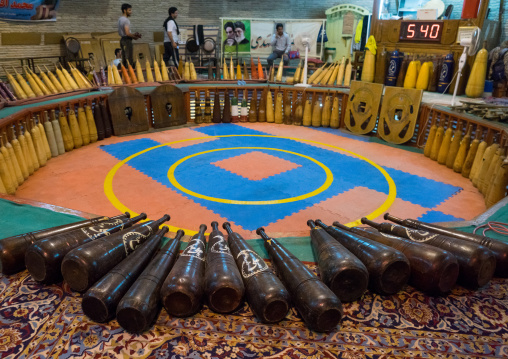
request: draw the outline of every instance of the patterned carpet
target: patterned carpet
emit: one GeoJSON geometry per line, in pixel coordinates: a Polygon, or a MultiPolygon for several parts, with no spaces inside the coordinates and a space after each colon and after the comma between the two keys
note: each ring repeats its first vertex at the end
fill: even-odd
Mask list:
{"type": "MultiPolygon", "coordinates": [[[[163,309],[154,327],[141,335],[129,335],[114,320],[105,325],[94,323],[84,316],[81,307],[81,295],[74,293],[65,285],[43,286],[37,283],[25,271],[10,277],[0,276],[0,357],[5,358],[222,358],[389,358],[397,357],[450,358],[508,357],[508,280],[495,279],[486,287],[474,292],[457,287],[447,297],[428,297],[408,286],[396,295],[384,297],[367,292],[360,301],[344,304],[344,317],[337,330],[323,334],[308,331],[293,308],[285,320],[277,325],[265,325],[257,321],[246,304],[234,313],[226,316],[213,313],[205,307],[194,317],[183,319],[170,317],[163,309]]],[[[316,265],[307,263],[314,271],[316,265]]]]}

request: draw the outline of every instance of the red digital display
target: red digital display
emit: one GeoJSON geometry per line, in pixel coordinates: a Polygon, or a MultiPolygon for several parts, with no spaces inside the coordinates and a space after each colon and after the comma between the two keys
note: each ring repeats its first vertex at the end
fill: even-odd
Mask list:
{"type": "Polygon", "coordinates": [[[441,38],[443,25],[443,21],[401,21],[400,33],[399,40],[404,41],[419,41],[440,42],[441,38]]]}

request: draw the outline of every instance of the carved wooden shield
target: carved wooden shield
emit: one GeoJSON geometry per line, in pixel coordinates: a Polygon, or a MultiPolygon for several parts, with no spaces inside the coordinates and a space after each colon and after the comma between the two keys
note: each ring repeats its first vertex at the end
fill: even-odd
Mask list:
{"type": "Polygon", "coordinates": [[[422,90],[398,88],[399,87],[386,87],[378,126],[378,132],[381,138],[388,142],[396,144],[401,144],[407,142],[413,137],[423,92],[422,90]]]}
{"type": "Polygon", "coordinates": [[[150,95],[154,118],[154,128],[161,128],[186,124],[187,120],[185,110],[185,101],[183,92],[175,86],[167,84],[155,88],[150,95]]]}
{"type": "Polygon", "coordinates": [[[108,100],[110,109],[112,123],[115,135],[124,135],[139,132],[148,131],[149,127],[146,112],[144,97],[142,93],[135,89],[127,86],[122,86],[113,91],[108,100]]]}
{"type": "MultiPolygon", "coordinates": [[[[139,60],[143,66],[143,68],[146,62],[146,61],[153,62],[151,58],[151,53],[150,48],[148,43],[133,42],[133,56],[134,62],[139,60]]],[[[134,66],[134,64],[131,65],[134,66]]]]}
{"type": "Polygon", "coordinates": [[[358,134],[365,134],[371,132],[375,127],[377,120],[379,108],[383,91],[383,86],[382,84],[352,81],[349,94],[345,117],[345,126],[352,132],[358,134]]]}
{"type": "Polygon", "coordinates": [[[81,47],[82,58],[86,58],[90,60],[91,63],[95,69],[99,69],[104,63],[104,55],[102,50],[100,44],[99,40],[90,38],[79,39],[81,47]]]}

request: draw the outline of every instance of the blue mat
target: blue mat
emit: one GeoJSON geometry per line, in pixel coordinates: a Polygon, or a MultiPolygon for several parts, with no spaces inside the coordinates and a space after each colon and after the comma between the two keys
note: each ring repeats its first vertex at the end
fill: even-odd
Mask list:
{"type": "MultiPolygon", "coordinates": [[[[377,169],[363,160],[294,140],[271,137],[250,137],[223,137],[216,140],[175,149],[165,146],[148,152],[129,161],[128,165],[138,170],[164,186],[176,191],[226,218],[233,220],[247,230],[254,230],[261,225],[265,226],[356,187],[364,187],[383,193],[388,194],[388,185],[385,179],[377,169]],[[259,180],[254,181],[216,166],[213,163],[233,157],[244,155],[251,152],[262,152],[292,163],[300,167],[259,180]],[[293,202],[264,205],[238,204],[222,203],[196,197],[181,191],[172,185],[168,178],[168,171],[172,164],[185,157],[199,152],[228,148],[228,149],[197,155],[181,163],[175,170],[175,178],[184,188],[202,195],[216,198],[240,201],[271,201],[299,196],[314,191],[326,181],[326,173],[321,167],[309,159],[290,153],[278,151],[278,149],[304,155],[319,161],[333,173],[333,181],[330,187],[315,196],[293,202]],[[233,147],[263,147],[272,149],[229,149],[233,147]]],[[[397,196],[404,200],[431,209],[452,196],[461,188],[385,167],[397,186],[397,196]]],[[[135,153],[161,144],[149,139],[139,139],[100,147],[105,151],[118,159],[124,159],[135,153]]],[[[218,124],[193,129],[204,134],[213,136],[228,135],[266,135],[266,133],[231,124],[218,124]]]]}
{"type": "Polygon", "coordinates": [[[429,211],[416,219],[423,222],[433,223],[436,222],[447,222],[464,221],[464,219],[438,211],[429,211]]]}
{"type": "Polygon", "coordinates": [[[311,129],[322,132],[328,133],[342,137],[348,138],[364,142],[370,142],[369,137],[354,134],[345,132],[338,129],[327,128],[321,127],[311,127],[311,129]]]}

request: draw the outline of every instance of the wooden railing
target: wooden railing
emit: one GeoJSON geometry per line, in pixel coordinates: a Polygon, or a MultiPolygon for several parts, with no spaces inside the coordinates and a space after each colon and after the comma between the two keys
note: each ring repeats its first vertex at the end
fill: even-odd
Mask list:
{"type": "Polygon", "coordinates": [[[435,105],[423,104],[420,109],[415,145],[421,148],[425,146],[431,126],[434,124],[442,124],[446,130],[450,125],[454,131],[460,126],[464,135],[470,126],[472,126],[472,133],[471,138],[477,138],[480,140],[484,139],[488,143],[496,142],[503,146],[508,144],[508,125],[497,122],[488,121],[476,116],[457,112],[443,106],[435,105]]]}
{"type": "MultiPolygon", "coordinates": [[[[459,127],[464,135],[469,127],[472,127],[472,138],[477,138],[486,141],[489,145],[495,142],[502,146],[508,146],[508,126],[502,123],[487,121],[475,116],[456,112],[444,106],[423,103],[421,107],[414,135],[405,145],[423,148],[428,138],[430,128],[434,124],[442,124],[446,130],[449,126],[454,130],[459,127]]],[[[92,92],[80,98],[70,99],[63,97],[50,101],[34,104],[30,107],[24,107],[19,110],[0,119],[0,135],[5,131],[8,135],[8,141],[12,140],[10,128],[14,125],[18,134],[25,130],[22,122],[37,116],[43,118],[44,111],[56,110],[58,119],[58,111],[72,109],[85,103],[93,108],[100,101],[107,103],[109,94],[105,92],[92,92]]],[[[261,83],[257,84],[239,85],[232,83],[215,83],[203,82],[199,83],[191,83],[181,87],[184,92],[184,103],[186,123],[194,123],[195,98],[196,94],[201,98],[201,107],[204,107],[205,91],[209,91],[212,109],[215,91],[220,91],[221,106],[223,108],[224,92],[228,90],[230,98],[237,92],[240,104],[245,90],[247,94],[247,100],[249,106],[255,89],[257,94],[258,106],[263,91],[268,85],[261,83]]],[[[339,128],[344,130],[344,123],[345,111],[349,97],[348,89],[315,87],[304,89],[286,85],[270,84],[269,90],[273,92],[281,91],[289,95],[293,104],[297,97],[310,96],[313,105],[319,98],[324,99],[324,95],[328,94],[334,97],[339,97],[339,128]]],[[[149,127],[153,128],[154,119],[150,89],[145,89],[144,92],[147,120],[149,127]]],[[[377,127],[369,135],[377,135],[377,127]]],[[[292,111],[294,117],[294,107],[292,111]]]]}

